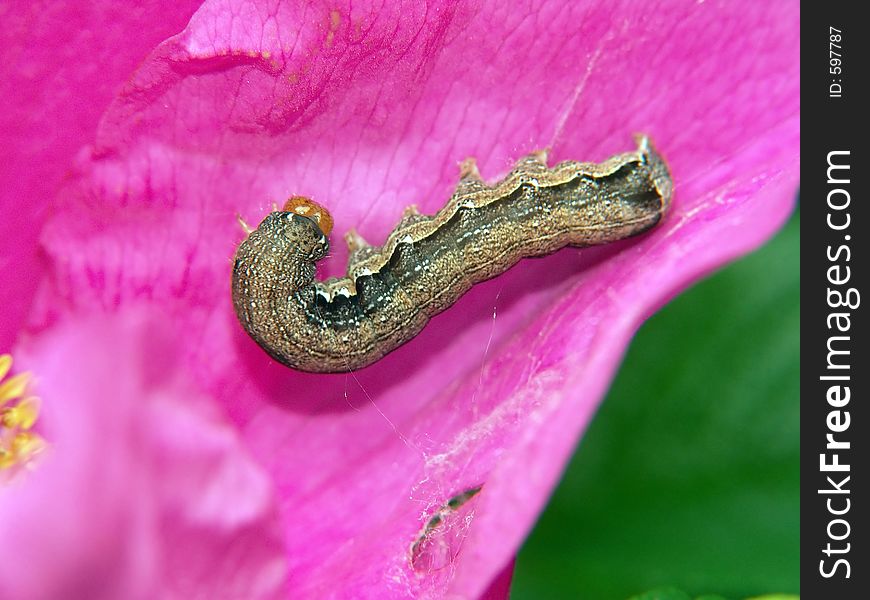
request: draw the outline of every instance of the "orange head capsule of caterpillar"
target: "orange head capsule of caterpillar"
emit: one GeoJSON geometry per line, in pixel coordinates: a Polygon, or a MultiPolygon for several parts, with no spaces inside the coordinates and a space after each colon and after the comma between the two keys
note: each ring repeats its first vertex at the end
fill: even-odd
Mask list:
{"type": "Polygon", "coordinates": [[[285,203],[282,210],[286,212],[290,212],[312,219],[319,227],[323,234],[327,236],[331,233],[334,223],[333,218],[327,210],[309,198],[302,196],[291,196],[285,203]]]}

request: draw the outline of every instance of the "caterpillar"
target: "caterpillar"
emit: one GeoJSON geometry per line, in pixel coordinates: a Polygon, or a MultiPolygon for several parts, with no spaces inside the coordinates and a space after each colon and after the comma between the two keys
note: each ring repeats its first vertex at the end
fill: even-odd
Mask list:
{"type": "Polygon", "coordinates": [[[597,164],[567,161],[548,169],[545,152],[536,152],[520,160],[507,177],[490,187],[481,178],[472,158],[461,163],[459,185],[445,206],[434,215],[422,215],[411,206],[382,247],[369,246],[353,231],[346,236],[351,252],[346,277],[315,281],[315,263],[328,253],[332,219],[327,210],[306,197],[294,196],[280,209],[269,214],[236,249],[232,273],[232,299],[238,319],[250,336],[274,359],[294,369],[311,372],[345,372],[366,367],[415,337],[433,316],[447,309],[475,284],[501,274],[523,258],[548,255],[566,246],[582,247],[615,241],[642,233],[660,222],[670,203],[673,185],[667,166],[647,136],[638,135],[636,151],[619,154],[597,164]]]}

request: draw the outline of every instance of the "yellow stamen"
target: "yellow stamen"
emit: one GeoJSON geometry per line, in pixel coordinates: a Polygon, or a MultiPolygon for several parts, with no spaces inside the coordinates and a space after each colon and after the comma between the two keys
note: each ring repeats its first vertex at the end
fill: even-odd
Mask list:
{"type": "Polygon", "coordinates": [[[37,420],[39,412],[40,404],[39,398],[33,396],[29,396],[21,400],[13,407],[2,409],[2,422],[4,427],[11,428],[16,427],[22,430],[29,430],[37,420]]]}
{"type": "Polygon", "coordinates": [[[8,372],[11,366],[12,362],[12,357],[8,354],[0,355],[0,381],[4,378],[8,372]]]}
{"type": "Polygon", "coordinates": [[[41,436],[30,430],[38,419],[40,404],[39,398],[25,394],[32,379],[30,372],[17,374],[4,380],[12,365],[12,356],[3,353],[0,357],[0,471],[7,471],[0,478],[0,482],[14,476],[19,468],[25,467],[48,445],[41,436]]]}
{"type": "Polygon", "coordinates": [[[30,372],[24,372],[11,377],[0,385],[0,406],[10,400],[20,397],[23,393],[31,377],[30,372]]]}
{"type": "Polygon", "coordinates": [[[24,455],[31,456],[40,451],[44,448],[45,443],[41,437],[31,432],[25,432],[17,435],[12,445],[14,453],[20,456],[24,455]]]}

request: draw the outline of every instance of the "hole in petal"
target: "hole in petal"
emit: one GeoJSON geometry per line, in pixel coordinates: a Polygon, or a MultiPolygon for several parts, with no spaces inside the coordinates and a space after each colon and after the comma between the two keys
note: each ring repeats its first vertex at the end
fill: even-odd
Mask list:
{"type": "Polygon", "coordinates": [[[425,573],[442,569],[455,562],[474,516],[469,501],[481,491],[482,486],[476,486],[452,497],[432,514],[420,531],[411,547],[411,562],[415,571],[425,573]]]}

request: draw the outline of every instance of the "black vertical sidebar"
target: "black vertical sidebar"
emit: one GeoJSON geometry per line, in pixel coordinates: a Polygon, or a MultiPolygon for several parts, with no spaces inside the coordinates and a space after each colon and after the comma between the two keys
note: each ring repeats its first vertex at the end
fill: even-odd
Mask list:
{"type": "Polygon", "coordinates": [[[867,528],[870,439],[867,380],[870,375],[870,363],[866,352],[868,332],[865,303],[870,303],[866,282],[870,261],[866,249],[870,226],[867,209],[870,169],[867,137],[870,108],[867,79],[870,70],[869,29],[860,4],[841,1],[802,3],[801,36],[801,297],[801,596],[810,599],[854,599],[870,597],[870,533],[867,528]]]}

